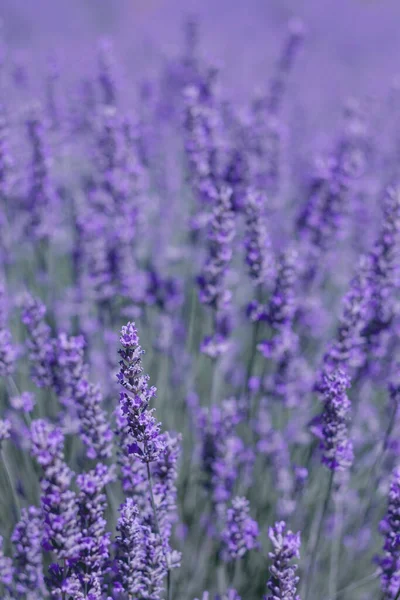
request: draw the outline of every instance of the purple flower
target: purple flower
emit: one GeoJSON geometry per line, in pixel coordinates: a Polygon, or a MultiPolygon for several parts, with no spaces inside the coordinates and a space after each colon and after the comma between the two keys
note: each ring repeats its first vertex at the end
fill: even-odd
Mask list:
{"type": "Polygon", "coordinates": [[[120,370],[117,376],[118,382],[123,386],[124,391],[120,393],[120,405],[127,422],[132,440],[125,451],[136,456],[142,461],[147,463],[157,460],[165,448],[165,443],[160,433],[160,425],[153,416],[154,409],[150,409],[149,405],[156,393],[156,388],[148,386],[149,376],[143,374],[142,359],[143,351],[140,345],[137,330],[133,322],[122,327],[120,341],[122,348],[118,351],[121,357],[120,370]]]}
{"type": "Polygon", "coordinates": [[[261,352],[267,357],[275,354],[279,354],[287,348],[288,344],[292,344],[292,336],[291,329],[295,313],[296,306],[295,295],[295,286],[297,278],[297,272],[296,265],[298,256],[296,251],[289,249],[283,253],[279,259],[277,266],[277,270],[274,288],[268,304],[265,308],[265,313],[261,312],[260,318],[267,321],[271,328],[272,333],[270,338],[260,343],[258,347],[261,352]]]}
{"type": "Polygon", "coordinates": [[[79,490],[78,498],[80,531],[82,536],[80,558],[83,563],[81,577],[86,586],[90,586],[95,578],[101,583],[105,570],[105,565],[109,557],[110,534],[106,532],[107,523],[105,519],[105,512],[107,505],[107,500],[103,490],[113,477],[111,470],[99,462],[94,469],[77,477],[77,483],[79,490]]]}
{"type": "Polygon", "coordinates": [[[41,503],[44,516],[44,527],[43,546],[45,550],[54,552],[57,558],[71,563],[78,558],[79,554],[82,534],[79,528],[78,507],[76,495],[70,488],[73,474],[65,462],[63,450],[64,438],[60,429],[53,426],[45,420],[34,420],[31,426],[31,452],[43,469],[43,475],[41,481],[41,503]]]}
{"type": "Polygon", "coordinates": [[[400,469],[398,466],[393,472],[389,492],[387,513],[380,525],[380,529],[385,539],[383,550],[383,556],[377,560],[381,570],[381,584],[385,600],[392,600],[397,597],[400,587],[400,469]]]}
{"type": "Polygon", "coordinates": [[[287,83],[287,78],[289,74],[299,50],[300,45],[303,40],[305,31],[303,23],[300,19],[294,18],[288,22],[288,35],[277,64],[275,74],[271,81],[267,103],[267,109],[269,113],[278,113],[282,104],[282,100],[287,83]]]}
{"type": "Polygon", "coordinates": [[[177,435],[173,436],[168,433],[162,434],[165,445],[165,449],[158,459],[152,466],[153,490],[155,504],[160,532],[163,541],[167,546],[167,552],[170,553],[168,546],[171,534],[172,526],[177,519],[177,490],[176,486],[177,474],[177,465],[180,453],[181,436],[177,435]]]}
{"type": "Polygon", "coordinates": [[[3,546],[3,538],[4,537],[0,536],[0,581],[6,589],[10,590],[12,585],[13,580],[14,570],[12,563],[12,559],[4,555],[3,546]]]}
{"type": "Polygon", "coordinates": [[[22,311],[22,321],[27,328],[29,339],[27,344],[29,352],[29,358],[32,364],[32,378],[35,384],[39,387],[49,387],[53,385],[54,377],[53,373],[54,357],[50,328],[44,320],[46,312],[46,308],[42,302],[38,299],[26,294],[23,300],[22,311]]]}
{"type": "MultiPolygon", "coordinates": [[[[225,326],[231,300],[231,293],[226,284],[226,277],[232,257],[233,247],[233,240],[235,233],[235,225],[231,202],[231,189],[224,187],[219,191],[212,217],[208,237],[209,243],[208,256],[201,274],[197,277],[200,301],[215,311],[214,322],[215,333],[210,338],[218,340],[217,348],[225,349],[221,343],[228,338],[225,326]]],[[[210,340],[203,345],[205,350],[210,344],[210,340]]]]}
{"type": "Polygon", "coordinates": [[[228,188],[222,188],[219,192],[210,225],[209,238],[209,254],[201,275],[198,278],[198,283],[200,290],[200,299],[202,303],[208,305],[217,310],[223,307],[230,299],[230,292],[224,287],[224,281],[228,266],[232,257],[233,248],[232,244],[235,230],[234,216],[231,205],[231,190],[228,188]]]}
{"type": "Polygon", "coordinates": [[[268,595],[264,597],[267,600],[299,600],[299,597],[296,593],[296,589],[299,579],[296,575],[297,566],[290,563],[295,558],[299,558],[300,543],[300,533],[294,534],[289,530],[286,530],[286,523],[282,521],[275,523],[274,527],[269,527],[269,537],[273,546],[273,551],[268,554],[273,563],[270,569],[270,577],[267,584],[269,591],[268,595]]]}
{"type": "Polygon", "coordinates": [[[10,153],[9,140],[9,125],[7,116],[3,105],[0,105],[0,196],[2,208],[9,211],[11,207],[7,205],[7,200],[11,191],[14,177],[13,174],[13,161],[10,153]]]}
{"type": "Polygon", "coordinates": [[[34,592],[45,595],[43,573],[43,568],[42,549],[41,545],[43,532],[42,519],[42,512],[37,508],[32,506],[27,509],[22,510],[21,518],[15,528],[11,538],[14,548],[13,558],[15,567],[14,576],[15,587],[17,594],[25,595],[29,598],[32,597],[34,592]]]}
{"type": "Polygon", "coordinates": [[[350,401],[346,394],[346,390],[350,385],[350,379],[343,371],[339,370],[329,374],[325,375],[319,389],[324,401],[324,407],[322,413],[314,424],[314,432],[320,439],[320,448],[322,452],[322,461],[327,467],[333,471],[340,471],[348,469],[351,465],[353,461],[353,446],[351,440],[349,440],[347,423],[351,407],[350,401]]]}
{"type": "MultiPolygon", "coordinates": [[[[12,342],[12,337],[7,325],[7,310],[5,292],[5,288],[0,278],[0,377],[6,377],[12,374],[14,370],[15,360],[17,355],[16,350],[12,342]]],[[[1,185],[1,164],[0,166],[0,187],[1,185]]],[[[1,196],[1,186],[0,188],[0,198],[1,196]]]]}
{"type": "Polygon", "coordinates": [[[257,540],[259,533],[257,523],[249,516],[250,506],[249,502],[246,498],[236,497],[232,501],[232,507],[227,509],[224,528],[221,534],[222,550],[223,556],[225,561],[229,562],[243,557],[246,552],[257,547],[257,540]]]}
{"type": "Polygon", "coordinates": [[[368,320],[362,333],[372,349],[377,346],[383,341],[382,337],[389,328],[394,319],[398,314],[398,301],[396,295],[398,288],[398,264],[400,233],[400,183],[387,187],[384,204],[384,216],[382,228],[373,248],[368,257],[368,280],[371,290],[369,302],[368,320]]]}
{"type": "Polygon", "coordinates": [[[103,459],[111,456],[112,448],[112,431],[108,422],[107,415],[102,406],[103,400],[99,387],[88,381],[88,368],[84,361],[83,351],[84,347],[84,340],[82,336],[74,337],[69,337],[65,334],[60,334],[53,343],[57,374],[56,381],[56,389],[66,405],[71,404],[73,409],[76,410],[79,420],[81,438],[87,449],[87,457],[94,459],[103,459]]]}
{"type": "Polygon", "coordinates": [[[163,592],[163,580],[166,574],[166,565],[161,540],[159,536],[152,532],[151,528],[141,522],[137,507],[132,499],[128,498],[121,507],[117,528],[118,534],[115,541],[116,547],[116,563],[118,571],[118,582],[124,592],[133,598],[140,597],[150,600],[160,600],[163,592]]]}
{"type": "Polygon", "coordinates": [[[30,413],[34,408],[36,404],[34,394],[30,392],[24,392],[17,396],[12,396],[10,399],[10,403],[13,409],[19,411],[26,413],[30,413]]]}
{"type": "MultiPolygon", "coordinates": [[[[342,307],[342,314],[340,318],[335,337],[324,357],[321,378],[325,372],[331,372],[337,368],[346,369],[358,366],[363,363],[365,339],[362,334],[367,322],[368,309],[368,305],[370,297],[370,288],[367,277],[367,261],[363,258],[360,262],[358,271],[350,284],[349,289],[343,300],[342,307]]],[[[315,388],[318,389],[318,381],[315,388]]]]}
{"type": "Polygon", "coordinates": [[[213,405],[208,409],[204,409],[198,415],[197,424],[201,442],[201,460],[205,479],[204,486],[211,491],[212,501],[215,509],[220,510],[232,496],[232,492],[239,468],[246,459],[246,455],[243,442],[236,433],[236,428],[242,417],[235,399],[226,400],[219,406],[213,405]]]}
{"type": "Polygon", "coordinates": [[[118,406],[115,413],[117,426],[116,431],[118,442],[118,448],[117,461],[120,471],[120,478],[124,492],[139,499],[144,497],[148,486],[147,479],[147,473],[145,465],[135,454],[131,454],[126,450],[133,444],[133,439],[131,435],[127,420],[122,411],[122,407],[118,406]]]}
{"type": "Polygon", "coordinates": [[[203,80],[188,86],[184,91],[185,109],[184,120],[185,150],[188,164],[190,181],[201,207],[214,202],[216,197],[217,167],[217,135],[219,124],[219,118],[216,106],[214,85],[215,79],[215,71],[210,71],[203,80]]]}
{"type": "Polygon", "coordinates": [[[43,118],[39,111],[33,111],[26,120],[27,133],[31,148],[31,161],[29,173],[28,187],[26,196],[25,205],[27,220],[27,234],[35,240],[44,241],[48,239],[54,227],[54,223],[55,205],[56,194],[51,177],[49,152],[46,145],[45,136],[45,127],[43,118]]]}
{"type": "Polygon", "coordinates": [[[113,53],[113,45],[109,39],[103,39],[99,45],[98,58],[98,66],[99,70],[98,79],[99,85],[101,92],[101,99],[102,103],[108,106],[116,106],[116,94],[115,67],[115,59],[113,53]]]}
{"type": "Polygon", "coordinates": [[[6,329],[0,328],[0,377],[6,377],[12,374],[14,370],[14,364],[16,356],[16,352],[14,347],[12,341],[11,333],[6,329]]]}
{"type": "Polygon", "coordinates": [[[245,208],[246,222],[246,234],[245,241],[246,261],[251,279],[255,285],[264,285],[268,284],[268,278],[273,274],[273,262],[271,254],[271,245],[264,218],[263,212],[266,199],[263,194],[250,189],[246,196],[245,208]]]}
{"type": "Polygon", "coordinates": [[[0,419],[0,444],[5,440],[9,439],[11,434],[11,424],[9,420],[7,419],[0,419]]]}

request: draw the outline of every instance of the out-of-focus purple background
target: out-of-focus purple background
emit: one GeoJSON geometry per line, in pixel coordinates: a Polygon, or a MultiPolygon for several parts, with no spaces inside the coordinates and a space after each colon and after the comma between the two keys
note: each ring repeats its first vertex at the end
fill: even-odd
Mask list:
{"type": "Polygon", "coordinates": [[[0,0],[0,16],[3,20],[5,41],[12,47],[25,50],[39,68],[49,52],[57,51],[64,66],[69,65],[72,74],[88,68],[92,63],[98,37],[105,34],[114,38],[116,53],[128,78],[150,74],[159,62],[160,56],[173,53],[180,47],[182,23],[186,15],[192,13],[199,17],[202,29],[202,50],[225,67],[225,81],[233,93],[240,95],[267,81],[272,64],[278,53],[288,19],[295,14],[303,18],[307,31],[306,45],[295,70],[293,88],[307,106],[312,103],[316,116],[338,109],[346,95],[383,97],[399,70],[400,42],[398,31],[400,23],[400,2],[396,0],[32,0],[0,0]]]}

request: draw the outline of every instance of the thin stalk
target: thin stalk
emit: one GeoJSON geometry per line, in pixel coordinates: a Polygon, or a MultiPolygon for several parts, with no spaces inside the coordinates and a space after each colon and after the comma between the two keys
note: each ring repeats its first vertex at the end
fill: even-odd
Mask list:
{"type": "Polygon", "coordinates": [[[311,541],[312,543],[310,551],[310,557],[311,555],[306,581],[306,587],[304,595],[304,600],[308,599],[311,587],[311,583],[313,578],[318,550],[324,521],[327,511],[329,504],[332,489],[333,485],[334,473],[335,472],[331,471],[324,501],[319,517],[315,539],[311,541]]]}
{"type": "Polygon", "coordinates": [[[12,481],[6,457],[3,448],[0,444],[0,457],[2,461],[8,485],[9,486],[14,507],[14,514],[16,522],[18,522],[20,513],[20,508],[18,499],[16,495],[14,487],[12,481]]]}
{"type": "Polygon", "coordinates": [[[372,580],[377,578],[379,575],[379,571],[375,571],[374,573],[359,580],[337,591],[335,595],[333,596],[328,597],[328,600],[334,600],[346,592],[356,589],[363,586],[366,583],[372,580]]]}
{"type": "Polygon", "coordinates": [[[335,597],[337,592],[337,588],[339,569],[340,552],[342,532],[343,512],[343,499],[341,491],[337,491],[338,495],[335,502],[334,519],[334,533],[330,559],[329,582],[328,588],[329,597],[335,597]]]}
{"type": "Polygon", "coordinates": [[[250,393],[249,388],[249,382],[253,374],[255,364],[257,356],[257,343],[259,332],[261,322],[257,321],[253,328],[251,344],[251,349],[246,371],[244,386],[243,390],[243,394],[249,394],[248,403],[248,416],[251,417],[255,415],[257,404],[257,394],[250,393]]]}
{"type": "Polygon", "coordinates": [[[210,383],[210,391],[209,396],[211,405],[213,404],[216,398],[218,389],[218,377],[217,372],[218,362],[218,358],[212,360],[210,383]]]}

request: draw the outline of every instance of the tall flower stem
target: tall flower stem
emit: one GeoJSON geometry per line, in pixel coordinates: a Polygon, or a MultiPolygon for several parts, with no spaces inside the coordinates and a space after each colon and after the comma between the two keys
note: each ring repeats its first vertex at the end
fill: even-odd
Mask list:
{"type": "Polygon", "coordinates": [[[339,568],[339,563],[342,533],[343,511],[343,499],[340,491],[338,491],[338,495],[335,501],[335,512],[333,540],[331,551],[329,577],[329,583],[328,587],[329,591],[329,597],[335,597],[337,592],[337,588],[339,568]]]}
{"type": "Polygon", "coordinates": [[[4,452],[4,448],[0,445],[0,458],[3,465],[5,476],[6,474],[7,483],[10,490],[13,503],[13,509],[15,521],[18,522],[20,514],[20,508],[18,499],[16,495],[14,486],[12,482],[12,478],[11,477],[7,459],[4,452]]]}
{"type": "Polygon", "coordinates": [[[310,559],[306,580],[306,588],[304,594],[304,600],[308,600],[316,564],[316,560],[321,536],[323,525],[328,508],[333,485],[334,473],[332,470],[329,476],[328,484],[322,508],[319,514],[316,529],[316,534],[313,540],[311,538],[310,559]]]}

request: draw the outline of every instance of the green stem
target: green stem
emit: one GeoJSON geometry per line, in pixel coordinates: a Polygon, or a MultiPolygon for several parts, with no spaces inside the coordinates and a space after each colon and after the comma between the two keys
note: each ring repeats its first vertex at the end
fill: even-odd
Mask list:
{"type": "Polygon", "coordinates": [[[14,513],[16,522],[19,520],[20,510],[19,502],[15,492],[11,477],[10,472],[4,450],[0,444],[0,455],[3,465],[8,485],[10,489],[14,507],[14,513]]]}
{"type": "MultiPolygon", "coordinates": [[[[329,597],[336,597],[338,578],[340,553],[342,530],[343,508],[343,499],[341,495],[336,498],[334,514],[335,519],[334,524],[333,541],[331,551],[329,578],[329,597]]],[[[339,490],[337,494],[342,494],[339,490]]]]}

